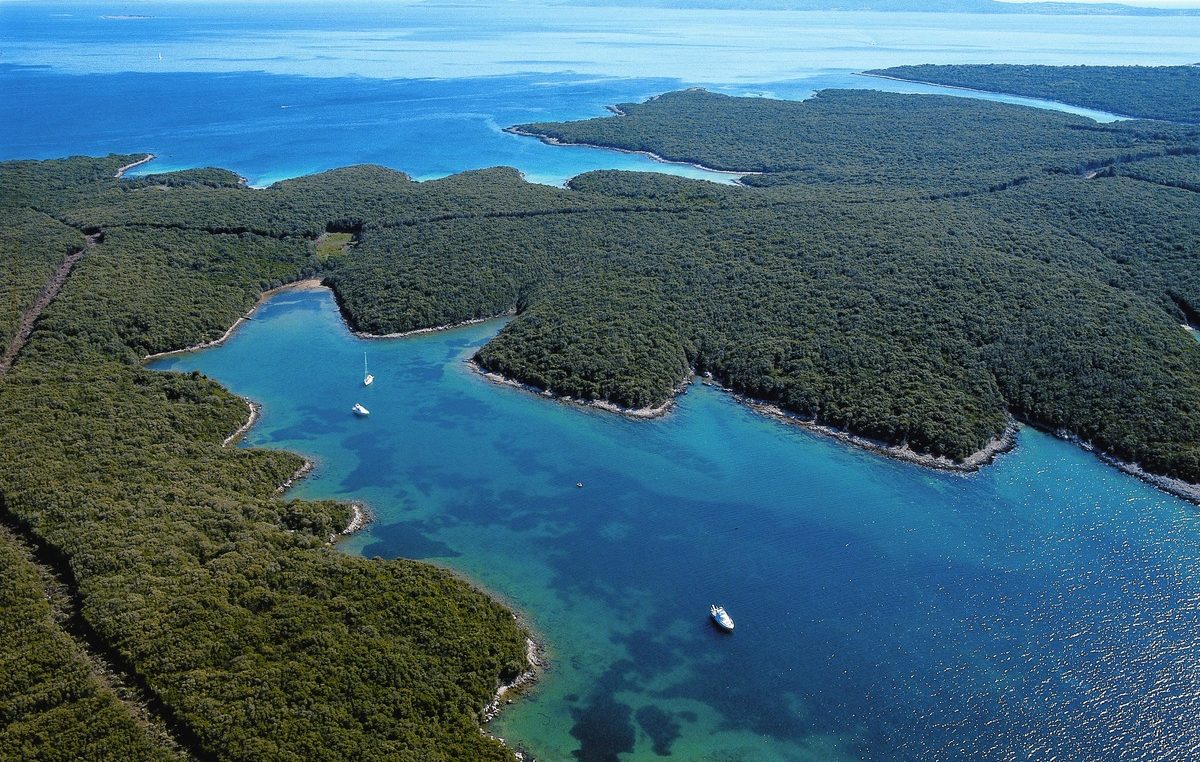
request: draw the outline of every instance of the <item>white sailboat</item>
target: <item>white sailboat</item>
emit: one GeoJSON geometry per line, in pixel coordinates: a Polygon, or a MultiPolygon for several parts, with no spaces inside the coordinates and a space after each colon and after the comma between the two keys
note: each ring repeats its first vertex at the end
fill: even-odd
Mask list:
{"type": "Polygon", "coordinates": [[[368,386],[372,384],[374,380],[374,376],[370,374],[368,369],[366,353],[364,351],[364,374],[363,385],[368,386]]]}
{"type": "Polygon", "coordinates": [[[369,410],[359,403],[357,403],[352,407],[352,412],[356,415],[362,417],[368,416],[370,414],[369,410]]]}

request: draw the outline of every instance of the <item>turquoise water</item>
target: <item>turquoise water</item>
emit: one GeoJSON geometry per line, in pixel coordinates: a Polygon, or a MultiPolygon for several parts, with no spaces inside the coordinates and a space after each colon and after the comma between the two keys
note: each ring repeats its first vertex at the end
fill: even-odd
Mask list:
{"type": "Polygon", "coordinates": [[[518,167],[530,181],[559,185],[578,173],[596,169],[655,171],[728,183],[736,176],[678,164],[665,164],[643,156],[585,147],[558,147],[502,131],[505,126],[542,119],[581,118],[605,114],[604,104],[641,98],[679,87],[673,80],[588,79],[567,75],[525,75],[432,81],[309,77],[248,72],[215,75],[200,73],[129,73],[77,75],[26,67],[0,68],[0,89],[11,98],[0,101],[0,158],[49,158],[79,153],[150,152],[159,157],[131,175],[215,165],[235,170],[255,186],[357,163],[375,163],[404,171],[421,181],[461,171],[501,165],[518,167]],[[89,113],[88,119],[69,119],[65,112],[89,113]]]}
{"type": "Polygon", "coordinates": [[[104,3],[0,2],[0,159],[149,151],[160,158],[136,170],[142,173],[215,165],[232,169],[257,185],[355,163],[379,163],[424,180],[484,166],[514,165],[532,181],[559,185],[580,172],[601,168],[659,171],[729,183],[730,176],[621,153],[584,148],[556,148],[505,133],[501,128],[525,121],[571,119],[602,115],[607,104],[639,100],[666,90],[699,85],[730,93],[801,99],[824,87],[865,87],[912,92],[947,92],[1068,110],[1105,120],[1112,115],[1038,101],[857,77],[856,71],[899,64],[969,62],[1177,64],[1195,61],[1200,18],[823,11],[799,12],[568,6],[496,2],[339,4],[335,11],[317,4],[149,2],[117,7],[104,3]],[[146,18],[111,18],[122,13],[146,18]]]}
{"type": "Polygon", "coordinates": [[[316,459],[318,468],[292,495],[366,500],[376,522],[342,546],[346,552],[425,559],[460,571],[518,607],[548,642],[551,667],[535,695],[506,709],[489,729],[545,760],[587,760],[1022,759],[1185,758],[1200,735],[1197,681],[1200,677],[1200,526],[1195,508],[1127,477],[1070,444],[1024,428],[1017,449],[976,475],[946,474],[884,459],[757,415],[715,389],[694,384],[665,419],[636,421],[555,402],[481,379],[463,362],[499,329],[499,322],[394,340],[360,340],[347,332],[327,291],[276,295],[224,347],[156,362],[156,369],[203,372],[263,404],[264,415],[245,444],[295,450],[316,459]],[[706,620],[712,602],[724,604],[738,623],[736,633],[724,636],[706,620]],[[363,351],[377,380],[370,389],[360,386],[363,351]],[[367,420],[349,413],[356,401],[372,410],[367,420]]]}

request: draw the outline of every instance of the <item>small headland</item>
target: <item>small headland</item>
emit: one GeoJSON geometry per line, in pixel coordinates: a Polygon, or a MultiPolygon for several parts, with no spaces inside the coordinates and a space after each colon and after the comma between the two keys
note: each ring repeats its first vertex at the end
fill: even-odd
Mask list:
{"type": "Polygon", "coordinates": [[[1010,418],[1003,432],[989,441],[985,446],[960,461],[941,455],[935,455],[914,451],[906,444],[895,444],[857,434],[786,410],[774,403],[749,396],[721,384],[706,373],[704,383],[723,390],[740,403],[761,414],[787,424],[800,426],[812,432],[833,438],[839,441],[885,457],[939,470],[963,473],[974,472],[991,463],[999,456],[1014,449],[1017,445],[1019,425],[1015,419],[1010,418]]]}
{"type": "Polygon", "coordinates": [[[115,178],[121,178],[130,170],[136,167],[154,160],[157,157],[153,154],[146,154],[143,158],[120,167],[113,176],[115,178]]]}
{"type": "Polygon", "coordinates": [[[153,360],[206,349],[221,345],[230,338],[245,321],[253,319],[253,315],[261,305],[275,295],[282,292],[311,290],[326,288],[320,279],[314,278],[307,278],[285,284],[263,292],[252,308],[240,318],[217,339],[198,343],[188,347],[151,354],[143,357],[143,362],[149,362],[153,360]]]}
{"type": "MultiPolygon", "coordinates": [[[[718,169],[690,160],[668,158],[647,150],[635,150],[605,144],[566,141],[546,134],[523,129],[517,126],[504,127],[504,131],[518,136],[535,138],[550,146],[573,146],[599,149],[634,155],[641,155],[663,164],[687,166],[709,173],[729,176],[735,185],[740,185],[739,179],[745,176],[763,174],[757,171],[718,169]]],[[[609,108],[617,117],[626,115],[618,108],[611,106],[609,108]]]]}
{"type": "Polygon", "coordinates": [[[663,416],[670,412],[674,405],[676,397],[685,392],[694,378],[694,373],[689,373],[677,386],[670,397],[660,405],[637,408],[631,408],[601,399],[584,399],[566,395],[561,395],[554,392],[504,375],[487,369],[472,358],[467,361],[470,368],[486,379],[494,383],[519,389],[550,399],[587,408],[593,408],[637,419],[650,419],[663,416]]]}
{"type": "MultiPolygon", "coordinates": [[[[376,334],[352,329],[352,333],[358,338],[371,340],[378,339],[393,339],[438,332],[474,325],[516,315],[515,310],[509,310],[498,314],[465,320],[454,323],[385,334],[376,334]]],[[[349,324],[346,313],[342,311],[343,320],[349,324]]]]}

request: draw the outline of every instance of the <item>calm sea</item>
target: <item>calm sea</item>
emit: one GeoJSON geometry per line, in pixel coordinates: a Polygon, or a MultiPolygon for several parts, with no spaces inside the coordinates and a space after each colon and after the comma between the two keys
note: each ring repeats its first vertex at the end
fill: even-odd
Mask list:
{"type": "Polygon", "coordinates": [[[669,89],[699,85],[730,93],[802,98],[823,87],[872,87],[911,92],[945,91],[856,76],[863,69],[906,63],[985,62],[1179,64],[1195,60],[1200,18],[909,13],[738,11],[579,7],[494,1],[473,3],[287,4],[164,3],[104,4],[0,2],[0,159],[148,151],[160,156],[140,173],[216,165],[235,170],[257,185],[354,163],[379,163],[423,180],[481,166],[514,165],[532,181],[560,184],[577,173],[600,168],[654,170],[728,182],[728,177],[646,158],[586,148],[555,148],[502,132],[503,127],[522,122],[602,115],[607,104],[638,100],[669,89]]]}
{"type": "MultiPolygon", "coordinates": [[[[1200,747],[1200,582],[1195,577],[1200,540],[1196,509],[1128,478],[1067,443],[1025,429],[1017,450],[975,476],[948,475],[888,461],[758,416],[713,389],[698,385],[661,421],[633,421],[551,402],[481,380],[462,363],[499,324],[389,341],[360,342],[347,332],[326,292],[278,295],[223,348],[158,363],[159,369],[202,370],[266,407],[247,444],[295,449],[320,463],[295,495],[366,500],[377,521],[343,546],[347,552],[426,559],[460,571],[520,608],[548,643],[551,668],[535,696],[506,709],[490,730],[546,760],[1107,759],[1181,759],[1200,747]],[[738,623],[732,637],[715,631],[705,617],[712,602],[725,604],[738,623]],[[359,385],[364,350],[378,381],[368,390],[359,385]],[[364,421],[348,412],[356,400],[373,411],[364,421]]],[[[256,184],[361,161],[383,164],[425,179],[480,166],[514,165],[534,181],[555,183],[594,168],[650,169],[726,179],[605,150],[552,148],[501,131],[514,122],[600,115],[604,106],[687,85],[797,99],[832,85],[938,90],[866,80],[854,72],[893,64],[964,62],[1176,64],[1195,62],[1198,18],[587,8],[490,0],[486,2],[301,5],[0,3],[0,159],[148,150],[161,156],[144,171],[213,165],[235,169],[256,184]]]]}
{"type": "Polygon", "coordinates": [[[294,495],[362,499],[376,511],[377,521],[343,546],[349,553],[425,559],[460,571],[514,604],[548,641],[551,669],[535,696],[506,709],[490,730],[546,760],[680,759],[684,760],[1179,759],[1199,739],[1200,531],[1197,509],[1125,476],[1075,446],[1026,429],[1017,450],[975,475],[944,474],[881,458],[754,414],[717,390],[696,384],[665,419],[640,422],[556,402],[481,379],[463,362],[500,327],[497,323],[402,339],[363,341],[348,333],[327,291],[278,295],[224,347],[157,363],[154,368],[203,372],[264,405],[264,416],[246,444],[300,451],[320,464],[294,495]],[[712,628],[706,612],[713,601],[727,606],[738,626],[731,636],[712,628]],[[360,385],[364,351],[377,380],[369,389],[360,385]],[[365,420],[350,414],[357,401],[372,411],[365,420]]]}

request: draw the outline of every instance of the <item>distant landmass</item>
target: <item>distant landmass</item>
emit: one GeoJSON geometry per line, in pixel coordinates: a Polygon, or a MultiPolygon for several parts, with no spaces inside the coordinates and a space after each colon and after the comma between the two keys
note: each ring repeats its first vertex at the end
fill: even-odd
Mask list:
{"type": "Polygon", "coordinates": [[[872,75],[1047,99],[1125,115],[1195,124],[1200,124],[1200,66],[1128,67],[1102,66],[1054,66],[989,64],[985,65],[933,65],[903,66],[864,72],[872,75]]]}
{"type": "MultiPolygon", "coordinates": [[[[822,11],[946,12],[1015,14],[1061,14],[1068,15],[1091,14],[1151,16],[1187,16],[1200,15],[1200,8],[1157,8],[1116,3],[1064,2],[1004,2],[996,0],[922,0],[916,3],[909,0],[681,0],[650,0],[638,5],[653,7],[673,8],[822,11]]],[[[571,5],[618,6],[624,4],[611,0],[585,0],[571,5]]]]}

